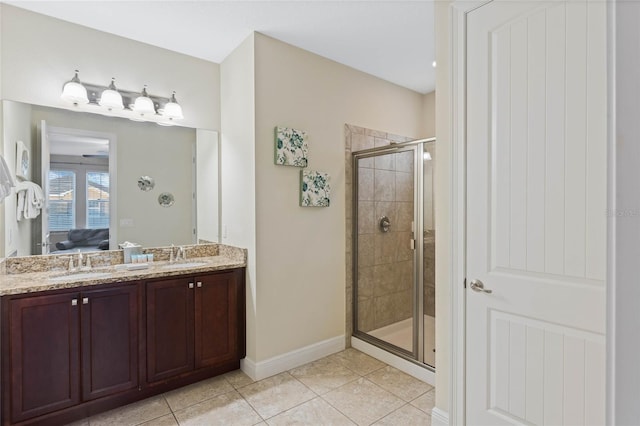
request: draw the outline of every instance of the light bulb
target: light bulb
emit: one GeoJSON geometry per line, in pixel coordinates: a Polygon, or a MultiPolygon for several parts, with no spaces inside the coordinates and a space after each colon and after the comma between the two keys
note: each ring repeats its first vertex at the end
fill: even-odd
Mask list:
{"type": "Polygon", "coordinates": [[[68,82],[64,85],[62,94],[61,95],[61,99],[67,102],[73,103],[74,105],[85,104],[89,103],[89,101],[86,88],[83,86],[78,77],[78,70],[75,70],[75,74],[73,78],[68,82]]]}
{"type": "Polygon", "coordinates": [[[137,97],[133,106],[133,111],[134,111],[142,115],[147,114],[155,114],[155,109],[153,101],[149,98],[146,89],[146,85],[142,90],[141,96],[137,97]]]}
{"type": "Polygon", "coordinates": [[[184,118],[181,106],[177,102],[175,96],[175,92],[173,92],[172,96],[169,102],[165,105],[163,110],[162,115],[170,120],[175,120],[173,119],[179,120],[184,118]]]}
{"type": "Polygon", "coordinates": [[[100,98],[99,105],[106,108],[110,111],[115,109],[116,110],[122,110],[124,107],[123,103],[122,96],[117,90],[114,83],[113,77],[111,83],[108,88],[103,91],[100,98]]]}

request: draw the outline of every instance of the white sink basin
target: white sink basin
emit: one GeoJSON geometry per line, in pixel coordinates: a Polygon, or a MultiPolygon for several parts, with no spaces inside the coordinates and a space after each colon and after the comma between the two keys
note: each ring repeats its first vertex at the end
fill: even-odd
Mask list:
{"type": "Polygon", "coordinates": [[[92,279],[103,278],[111,275],[111,273],[105,272],[83,272],[79,273],[71,273],[53,277],[48,278],[51,281],[60,281],[77,280],[92,279]]]}
{"type": "Polygon", "coordinates": [[[163,268],[178,269],[193,268],[207,265],[207,262],[186,262],[182,263],[177,263],[164,265],[163,268]]]}

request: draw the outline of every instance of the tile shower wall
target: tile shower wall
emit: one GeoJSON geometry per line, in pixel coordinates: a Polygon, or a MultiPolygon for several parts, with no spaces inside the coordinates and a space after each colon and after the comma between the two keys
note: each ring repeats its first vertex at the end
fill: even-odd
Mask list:
{"type": "MultiPolygon", "coordinates": [[[[361,160],[358,175],[359,182],[358,219],[358,253],[359,329],[366,332],[412,317],[413,278],[412,273],[412,252],[409,247],[413,214],[413,153],[407,152],[387,155],[361,160]],[[387,216],[392,224],[388,233],[380,231],[379,221],[382,216],[387,216]]],[[[405,142],[411,138],[348,125],[345,129],[346,162],[347,176],[351,176],[351,152],[386,145],[392,142],[405,142]]],[[[351,260],[352,252],[351,213],[347,211],[347,269],[348,273],[347,298],[347,326],[351,330],[352,295],[351,260]]],[[[352,181],[347,179],[347,206],[351,207],[352,181]]]]}

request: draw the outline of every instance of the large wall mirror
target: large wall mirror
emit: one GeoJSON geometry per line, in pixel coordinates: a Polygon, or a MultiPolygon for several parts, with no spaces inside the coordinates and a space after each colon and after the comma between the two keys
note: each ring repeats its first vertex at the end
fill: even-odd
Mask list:
{"type": "Polygon", "coordinates": [[[2,154],[14,164],[18,150],[27,149],[31,163],[26,177],[17,179],[19,188],[25,189],[32,181],[42,188],[46,206],[36,218],[25,217],[25,205],[16,194],[4,201],[4,223],[0,223],[4,232],[4,256],[17,256],[113,249],[126,240],[148,247],[219,241],[219,148],[218,135],[216,131],[173,126],[165,127],[150,123],[27,104],[4,100],[2,104],[3,128],[2,154]]]}

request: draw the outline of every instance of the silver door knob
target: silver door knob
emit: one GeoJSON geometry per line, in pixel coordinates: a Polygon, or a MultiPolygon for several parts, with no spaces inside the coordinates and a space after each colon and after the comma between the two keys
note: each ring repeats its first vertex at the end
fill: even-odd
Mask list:
{"type": "Polygon", "coordinates": [[[492,293],[492,290],[484,288],[484,284],[479,280],[472,280],[470,283],[470,288],[476,292],[480,292],[490,294],[492,293]]]}

